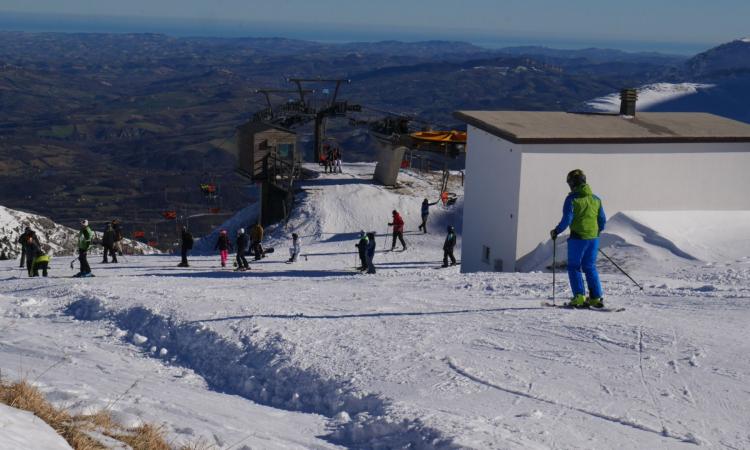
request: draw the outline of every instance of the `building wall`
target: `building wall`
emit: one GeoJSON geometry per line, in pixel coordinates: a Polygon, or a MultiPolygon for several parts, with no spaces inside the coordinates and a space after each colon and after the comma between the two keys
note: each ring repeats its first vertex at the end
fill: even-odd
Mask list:
{"type": "Polygon", "coordinates": [[[261,162],[265,157],[269,153],[273,150],[280,144],[295,144],[295,158],[299,153],[296,147],[296,135],[285,131],[271,128],[259,131],[255,131],[250,127],[246,129],[240,128],[238,134],[238,161],[240,169],[257,177],[262,177],[262,166],[261,162]]]}
{"type": "Polygon", "coordinates": [[[496,261],[502,261],[503,270],[512,270],[516,259],[516,229],[518,214],[518,194],[521,172],[521,153],[517,147],[495,136],[473,127],[469,126],[467,147],[464,209],[461,264],[463,272],[488,271],[496,271],[496,261]],[[489,262],[483,261],[483,246],[490,249],[489,262]]]}
{"type": "MultiPolygon", "coordinates": [[[[571,169],[579,168],[583,170],[595,194],[602,198],[605,211],[609,217],[623,210],[750,210],[750,143],[731,143],[727,144],[619,144],[555,145],[523,145],[522,150],[519,219],[516,253],[518,259],[529,253],[540,243],[549,239],[549,232],[560,220],[563,201],[569,190],[565,182],[566,175],[571,169]]],[[[497,146],[494,152],[504,152],[504,146],[497,146]]],[[[470,177],[467,172],[467,185],[470,177]]]]}

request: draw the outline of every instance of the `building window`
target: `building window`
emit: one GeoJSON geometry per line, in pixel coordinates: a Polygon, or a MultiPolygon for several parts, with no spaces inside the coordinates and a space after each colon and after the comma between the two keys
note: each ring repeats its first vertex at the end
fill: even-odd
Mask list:
{"type": "Polygon", "coordinates": [[[489,264],[490,262],[490,248],[487,246],[483,246],[482,253],[482,261],[485,263],[489,264]]]}
{"type": "Polygon", "coordinates": [[[286,158],[290,158],[292,155],[294,151],[294,144],[290,144],[286,143],[288,144],[278,144],[277,148],[278,154],[279,157],[286,158]]]}

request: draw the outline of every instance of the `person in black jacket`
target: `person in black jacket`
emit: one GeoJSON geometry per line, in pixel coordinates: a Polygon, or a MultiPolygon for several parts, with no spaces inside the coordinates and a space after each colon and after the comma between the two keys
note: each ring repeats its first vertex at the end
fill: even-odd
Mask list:
{"type": "Polygon", "coordinates": [[[19,267],[22,268],[26,266],[26,262],[27,258],[26,257],[27,253],[26,253],[28,237],[32,236],[36,237],[34,233],[31,228],[27,226],[24,232],[19,237],[18,242],[21,247],[21,256],[20,263],[19,267]]]}
{"type": "Polygon", "coordinates": [[[183,225],[181,235],[181,255],[182,259],[180,264],[178,264],[178,267],[189,267],[187,256],[188,251],[192,249],[193,245],[193,236],[188,230],[186,226],[183,225]]]}
{"type": "Polygon", "coordinates": [[[228,258],[228,254],[231,249],[230,241],[226,230],[221,230],[218,238],[214,248],[215,250],[219,250],[220,253],[221,267],[226,267],[226,263],[228,258]]]}
{"type": "Polygon", "coordinates": [[[22,245],[22,255],[25,255],[25,260],[27,271],[29,276],[32,276],[32,271],[33,261],[35,257],[35,246],[40,248],[40,243],[37,236],[28,226],[26,230],[19,240],[22,245]]]}
{"type": "Polygon", "coordinates": [[[373,261],[375,253],[376,246],[375,237],[375,232],[371,232],[366,235],[368,240],[367,249],[367,262],[368,266],[367,273],[370,274],[375,274],[376,270],[373,261]]]}
{"type": "Polygon", "coordinates": [[[237,246],[236,254],[237,270],[241,271],[250,269],[249,264],[245,256],[245,252],[248,246],[248,237],[245,232],[244,228],[239,228],[236,240],[236,248],[237,246]]]}
{"type": "Polygon", "coordinates": [[[107,227],[103,234],[102,238],[103,254],[103,258],[102,263],[109,263],[107,255],[109,254],[111,257],[112,263],[117,263],[116,253],[115,249],[115,245],[116,239],[115,232],[111,223],[106,225],[107,227]]]}
{"type": "MultiPolygon", "coordinates": [[[[122,246],[123,234],[122,227],[121,223],[119,219],[114,219],[111,223],[115,238],[114,248],[119,256],[123,256],[122,246]]],[[[117,262],[113,256],[113,262],[117,262]]]]}
{"type": "Polygon", "coordinates": [[[360,231],[359,236],[359,241],[355,246],[357,247],[360,261],[360,265],[356,270],[362,271],[366,271],[368,268],[367,256],[368,238],[364,231],[360,231]]]}
{"type": "Polygon", "coordinates": [[[444,250],[443,265],[442,267],[448,267],[448,260],[450,257],[451,263],[450,265],[456,265],[457,263],[453,253],[456,243],[456,234],[453,226],[448,226],[447,229],[448,234],[444,243],[443,250],[444,250]]]}

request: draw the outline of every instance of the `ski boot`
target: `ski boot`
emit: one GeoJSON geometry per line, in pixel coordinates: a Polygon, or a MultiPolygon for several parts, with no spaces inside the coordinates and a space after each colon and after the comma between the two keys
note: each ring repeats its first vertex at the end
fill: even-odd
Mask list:
{"type": "Polygon", "coordinates": [[[604,305],[603,298],[587,298],[586,301],[586,305],[590,307],[599,309],[604,307],[604,305]]]}
{"type": "Polygon", "coordinates": [[[573,308],[585,308],[588,306],[586,297],[580,294],[575,296],[568,302],[568,306],[572,307],[573,308]]]}

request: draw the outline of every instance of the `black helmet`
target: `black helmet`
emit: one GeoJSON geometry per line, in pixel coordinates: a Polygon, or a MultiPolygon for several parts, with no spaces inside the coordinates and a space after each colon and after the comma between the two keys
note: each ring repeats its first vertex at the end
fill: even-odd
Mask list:
{"type": "Polygon", "coordinates": [[[579,169],[575,169],[568,173],[566,181],[570,188],[573,189],[581,185],[586,184],[586,177],[583,171],[579,169]]]}
{"type": "Polygon", "coordinates": [[[298,234],[296,233],[292,233],[292,237],[293,239],[297,239],[298,238],[298,234]]]}
{"type": "Polygon", "coordinates": [[[448,225],[450,226],[447,226],[447,231],[450,232],[454,231],[454,227],[452,225],[448,225]]]}

